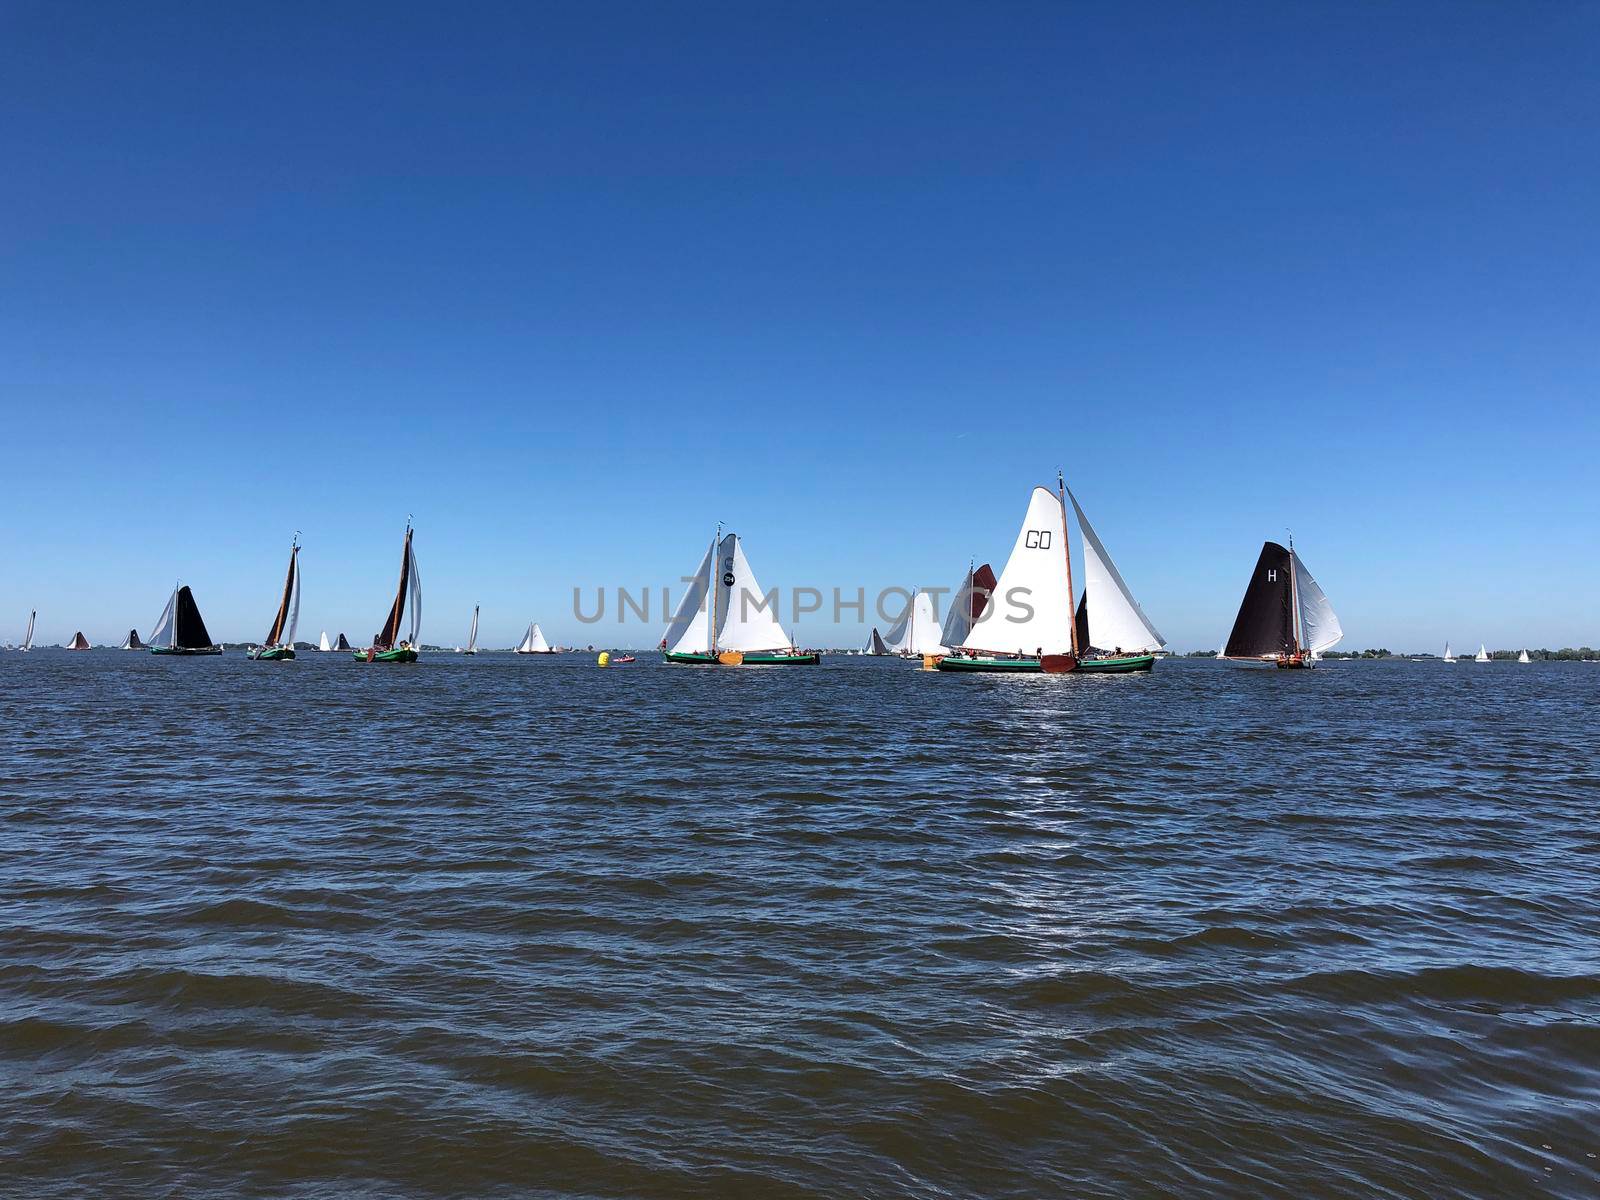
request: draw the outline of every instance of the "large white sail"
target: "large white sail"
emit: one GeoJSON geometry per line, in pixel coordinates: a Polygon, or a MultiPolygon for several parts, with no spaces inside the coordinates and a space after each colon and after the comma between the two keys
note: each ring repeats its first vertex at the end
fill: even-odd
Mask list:
{"type": "Polygon", "coordinates": [[[408,538],[407,551],[410,566],[409,579],[410,621],[408,643],[413,648],[420,648],[420,631],[422,615],[422,594],[419,570],[412,542],[408,538]]]}
{"type": "Polygon", "coordinates": [[[536,653],[551,653],[551,648],[538,624],[534,623],[531,627],[529,635],[529,652],[536,653]]]}
{"type": "Polygon", "coordinates": [[[158,621],[154,632],[149,640],[149,645],[172,648],[176,645],[174,616],[177,591],[176,586],[158,621]]]}
{"type": "Polygon", "coordinates": [[[331,652],[332,648],[327,633],[325,629],[321,634],[319,648],[320,652],[331,652]]]}
{"type": "Polygon", "coordinates": [[[1327,598],[1296,552],[1292,551],[1296,586],[1299,602],[1302,649],[1317,655],[1337,644],[1343,637],[1342,627],[1327,598]]]}
{"type": "Polygon", "coordinates": [[[534,646],[534,635],[535,627],[534,623],[530,623],[524,638],[516,648],[516,652],[524,654],[533,652],[534,646]]]}
{"type": "Polygon", "coordinates": [[[677,654],[705,654],[710,651],[712,630],[708,601],[710,595],[709,582],[717,548],[717,544],[714,538],[681,600],[663,639],[663,646],[667,652],[677,654]]]}
{"type": "Polygon", "coordinates": [[[1136,601],[1076,499],[1068,490],[1084,541],[1085,589],[1089,642],[1094,648],[1104,651],[1148,652],[1160,649],[1166,643],[1136,601]]]}
{"type": "Polygon", "coordinates": [[[466,653],[475,653],[476,639],[478,631],[479,615],[479,606],[475,605],[469,632],[469,637],[466,649],[466,653]]]}
{"type": "Polygon", "coordinates": [[[281,644],[293,649],[296,638],[300,606],[301,588],[301,578],[297,551],[292,556],[292,571],[293,575],[292,594],[287,629],[281,640],[281,644]]]}
{"type": "Polygon", "coordinates": [[[1068,654],[1072,649],[1072,603],[1067,572],[1065,514],[1057,495],[1042,487],[1035,487],[1015,543],[992,596],[964,643],[967,648],[993,653],[1068,654]]]}
{"type": "Polygon", "coordinates": [[[736,534],[728,534],[723,538],[718,555],[717,600],[718,620],[716,646],[718,650],[750,652],[788,648],[792,642],[779,623],[776,611],[776,595],[770,598],[763,593],[743,550],[741,541],[736,534]]]}
{"type": "Polygon", "coordinates": [[[928,654],[943,655],[949,653],[948,649],[941,641],[941,631],[932,597],[928,592],[919,589],[908,603],[906,613],[891,631],[885,642],[888,652],[919,656],[928,654]]]}

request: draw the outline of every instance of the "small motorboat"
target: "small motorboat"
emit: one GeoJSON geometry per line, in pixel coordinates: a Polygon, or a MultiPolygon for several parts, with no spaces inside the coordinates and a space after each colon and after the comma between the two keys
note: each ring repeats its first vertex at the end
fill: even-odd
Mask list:
{"type": "Polygon", "coordinates": [[[630,664],[636,662],[636,657],[630,654],[616,657],[610,659],[611,664],[630,664]]]}

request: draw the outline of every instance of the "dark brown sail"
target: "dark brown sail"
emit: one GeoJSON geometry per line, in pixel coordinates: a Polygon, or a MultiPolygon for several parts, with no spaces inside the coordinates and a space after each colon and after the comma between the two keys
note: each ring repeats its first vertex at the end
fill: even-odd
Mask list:
{"type": "Polygon", "coordinates": [[[351,650],[352,648],[345,635],[341,632],[338,636],[337,641],[334,647],[335,650],[346,651],[351,650]]]}
{"type": "Polygon", "coordinates": [[[1225,646],[1225,656],[1231,658],[1257,658],[1265,656],[1292,654],[1295,650],[1292,584],[1289,549],[1269,540],[1264,546],[1246,592],[1234,626],[1225,646]]]}
{"type": "Polygon", "coordinates": [[[1087,651],[1090,647],[1087,606],[1087,592],[1079,601],[1075,617],[1075,621],[1077,633],[1077,643],[1080,649],[1087,651]]]}
{"type": "Polygon", "coordinates": [[[393,649],[397,642],[402,621],[409,580],[410,560],[410,547],[412,536],[412,531],[408,525],[403,548],[401,571],[396,596],[387,619],[381,631],[374,640],[373,648],[380,651],[393,649]]]}
{"type": "Polygon", "coordinates": [[[279,609],[263,644],[268,647],[273,647],[278,645],[288,618],[295,578],[298,547],[294,545],[291,550],[291,556],[279,609]]]}
{"type": "Polygon", "coordinates": [[[174,619],[175,625],[173,646],[179,649],[209,649],[213,644],[189,587],[181,586],[177,594],[174,619]]]}

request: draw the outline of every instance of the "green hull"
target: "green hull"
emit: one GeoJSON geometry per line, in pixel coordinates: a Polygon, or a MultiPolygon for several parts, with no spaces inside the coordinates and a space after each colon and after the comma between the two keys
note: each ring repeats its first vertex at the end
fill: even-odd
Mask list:
{"type": "Polygon", "coordinates": [[[222,646],[196,648],[152,647],[150,652],[156,655],[179,656],[202,656],[219,655],[223,653],[222,646]]]}
{"type": "MultiPolygon", "coordinates": [[[[750,653],[743,656],[742,665],[818,665],[820,661],[820,654],[786,654],[750,653]]],[[[720,665],[717,656],[708,654],[664,652],[664,660],[668,662],[693,665],[720,665]]]]}
{"type": "Polygon", "coordinates": [[[707,654],[680,653],[664,652],[664,660],[668,662],[692,665],[719,665],[716,656],[707,654]]]}
{"type": "Polygon", "coordinates": [[[976,673],[981,672],[1016,673],[1042,673],[1041,661],[1036,658],[1002,659],[994,658],[972,658],[948,656],[938,660],[937,669],[942,671],[976,673]]]}
{"type": "MultiPolygon", "coordinates": [[[[370,661],[388,663],[415,663],[419,657],[416,650],[408,648],[397,648],[376,653],[370,661]]],[[[367,662],[368,658],[366,651],[356,651],[353,656],[357,662],[367,662]]]]}
{"type": "Polygon", "coordinates": [[[1077,668],[1077,673],[1121,673],[1148,672],[1153,669],[1155,659],[1153,655],[1125,655],[1115,657],[1080,659],[1077,668]]]}
{"type": "Polygon", "coordinates": [[[279,647],[259,650],[249,657],[258,661],[276,661],[293,660],[296,656],[293,649],[286,647],[279,647]]]}

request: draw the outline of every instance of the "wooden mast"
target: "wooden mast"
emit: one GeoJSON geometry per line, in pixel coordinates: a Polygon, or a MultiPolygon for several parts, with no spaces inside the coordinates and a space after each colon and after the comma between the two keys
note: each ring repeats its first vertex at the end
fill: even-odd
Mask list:
{"type": "Polygon", "coordinates": [[[1081,652],[1078,639],[1076,615],[1076,607],[1077,601],[1073,581],[1071,560],[1063,473],[1058,468],[1058,499],[1061,506],[1063,530],[1063,548],[1065,557],[1068,588],[1068,617],[1072,651],[1075,660],[1081,652]]]}
{"type": "Polygon", "coordinates": [[[1289,566],[1291,587],[1291,626],[1294,645],[1293,654],[1297,656],[1301,653],[1301,642],[1300,613],[1298,601],[1297,573],[1295,567],[1295,555],[1292,531],[1289,538],[1290,560],[1289,566]]]}

